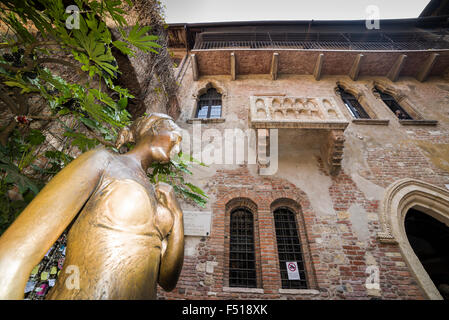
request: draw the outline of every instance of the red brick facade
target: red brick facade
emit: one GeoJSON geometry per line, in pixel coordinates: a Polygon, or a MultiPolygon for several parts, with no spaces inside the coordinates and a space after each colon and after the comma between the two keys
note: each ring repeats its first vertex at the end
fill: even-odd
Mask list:
{"type": "Polygon", "coordinates": [[[181,276],[176,289],[170,293],[159,291],[159,299],[369,299],[374,297],[367,292],[365,285],[368,275],[366,257],[367,251],[371,254],[379,268],[381,299],[424,299],[425,297],[411,274],[396,245],[379,243],[375,236],[379,228],[377,221],[369,221],[370,238],[367,246],[361,247],[347,215],[346,211],[352,203],[358,203],[368,212],[378,212],[378,201],[368,201],[350,178],[342,171],[339,176],[332,178],[333,183],[329,191],[334,203],[334,208],[338,215],[330,221],[328,216],[324,219],[315,215],[304,192],[285,180],[261,177],[253,178],[244,166],[234,171],[219,170],[214,178],[216,200],[213,205],[213,215],[211,236],[202,238],[197,247],[198,256],[186,258],[181,276]],[[256,256],[261,260],[257,263],[258,287],[264,292],[231,292],[227,289],[229,240],[229,204],[248,206],[255,211],[256,256]],[[280,292],[281,284],[272,205],[277,202],[285,204],[293,209],[296,215],[303,252],[305,258],[309,288],[317,291],[305,291],[280,292]],[[196,267],[207,263],[214,265],[213,269],[196,267]]]}
{"type": "Polygon", "coordinates": [[[285,48],[223,48],[217,49],[188,49],[184,67],[178,71],[180,82],[179,98],[181,110],[177,123],[192,135],[192,122],[197,106],[197,99],[206,88],[213,87],[222,94],[222,112],[220,121],[203,120],[203,130],[212,129],[222,134],[227,129],[279,129],[279,171],[266,177],[249,165],[234,165],[213,164],[196,182],[212,197],[207,211],[212,214],[211,235],[195,241],[195,252],[186,255],[184,267],[177,287],[172,293],[159,290],[159,299],[429,299],[429,292],[399,245],[380,241],[379,234],[385,233],[382,217],[387,213],[382,206],[389,186],[406,178],[428,183],[446,195],[449,184],[449,146],[447,60],[441,59],[426,77],[417,76],[432,53],[428,51],[411,52],[397,77],[388,77],[402,52],[363,52],[364,58],[356,77],[351,71],[357,64],[358,51],[350,50],[313,50],[285,48]],[[229,288],[229,209],[235,205],[248,206],[254,215],[258,284],[256,289],[229,288]],[[309,288],[302,290],[282,289],[273,212],[279,202],[292,209],[295,214],[306,266],[309,288]],[[321,128],[308,128],[310,117],[304,121],[287,117],[293,101],[313,101],[327,101],[326,117],[331,109],[348,126],[335,128],[335,118],[327,123],[324,118],[314,120],[323,123],[321,128]],[[370,119],[355,119],[335,89],[341,83],[345,84],[363,108],[369,110],[370,119]],[[413,114],[413,122],[401,121],[373,90],[376,86],[395,97],[397,103],[413,114]],[[287,100],[284,117],[275,118],[279,102],[287,100]],[[369,285],[373,269],[378,270],[379,288],[369,285]],[[257,104],[260,99],[264,116],[259,118],[257,104]],[[324,59],[321,72],[317,73],[321,55],[324,59]]]}

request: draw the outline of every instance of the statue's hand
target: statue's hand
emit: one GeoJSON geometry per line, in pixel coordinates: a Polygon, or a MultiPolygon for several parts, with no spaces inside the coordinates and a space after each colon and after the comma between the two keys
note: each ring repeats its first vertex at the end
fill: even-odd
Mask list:
{"type": "Polygon", "coordinates": [[[174,220],[174,214],[170,206],[171,200],[174,196],[174,192],[173,188],[169,185],[165,183],[160,182],[155,186],[155,190],[158,203],[156,218],[156,226],[164,239],[167,236],[172,228],[174,220]]]}
{"type": "Polygon", "coordinates": [[[166,183],[162,182],[158,182],[155,186],[155,188],[156,196],[159,202],[165,206],[170,209],[170,204],[173,198],[175,198],[175,194],[174,190],[172,186],[166,183]]]}

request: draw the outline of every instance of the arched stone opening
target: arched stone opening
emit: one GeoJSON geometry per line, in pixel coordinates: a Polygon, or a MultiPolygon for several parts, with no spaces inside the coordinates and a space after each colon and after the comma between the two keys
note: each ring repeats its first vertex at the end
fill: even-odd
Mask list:
{"type": "MultiPolygon", "coordinates": [[[[401,112],[405,112],[412,120],[424,120],[423,116],[417,111],[417,109],[405,94],[405,93],[400,90],[381,81],[373,81],[371,88],[373,94],[377,99],[383,100],[382,96],[385,94],[391,97],[396,103],[397,108],[402,109],[401,112]]],[[[383,102],[393,113],[395,112],[394,108],[393,108],[384,101],[383,102]]]]}
{"type": "MultiPolygon", "coordinates": [[[[358,89],[358,88],[351,85],[344,81],[337,81],[334,90],[336,94],[342,101],[348,111],[352,117],[356,118],[362,118],[377,119],[376,115],[371,108],[365,95],[362,90],[358,89]],[[348,101],[345,101],[344,96],[345,92],[353,96],[357,103],[361,105],[358,107],[362,109],[359,115],[355,115],[350,109],[352,109],[347,105],[348,101]]],[[[353,106],[356,107],[358,106],[353,106]]]]}
{"type": "Polygon", "coordinates": [[[221,114],[220,118],[224,118],[226,111],[225,106],[226,108],[226,100],[227,94],[226,90],[224,86],[220,81],[212,80],[201,84],[193,95],[192,94],[194,105],[192,109],[191,118],[193,119],[197,118],[197,113],[199,105],[200,97],[208,92],[209,89],[215,89],[218,94],[221,95],[221,114]]]}
{"type": "Polygon", "coordinates": [[[387,188],[381,208],[380,217],[381,227],[382,231],[378,233],[378,240],[384,243],[394,243],[398,245],[404,259],[421,288],[429,299],[441,300],[443,297],[417,255],[414,250],[408,238],[405,224],[408,213],[418,211],[449,227],[449,191],[425,182],[413,179],[403,179],[394,183],[387,188]]]}
{"type": "Polygon", "coordinates": [[[405,217],[405,229],[408,240],[414,252],[434,284],[437,288],[444,299],[449,301],[449,252],[448,248],[449,238],[449,227],[444,223],[434,218],[430,215],[418,209],[420,207],[414,207],[409,209],[405,217]]]}

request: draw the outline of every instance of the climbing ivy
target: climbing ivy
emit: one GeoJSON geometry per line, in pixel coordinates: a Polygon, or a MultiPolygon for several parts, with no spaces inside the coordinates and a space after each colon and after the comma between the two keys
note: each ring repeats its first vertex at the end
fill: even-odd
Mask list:
{"type": "MultiPolygon", "coordinates": [[[[1,0],[0,8],[0,111],[4,125],[0,130],[0,235],[39,191],[47,181],[71,161],[70,151],[77,147],[82,153],[100,144],[113,148],[119,130],[130,123],[131,116],[127,109],[129,100],[134,98],[127,89],[116,84],[121,71],[110,49],[115,48],[127,56],[134,56],[138,51],[157,56],[162,48],[159,37],[152,33],[151,26],[128,25],[125,17],[126,9],[134,5],[133,1],[105,0],[1,0]],[[117,29],[122,37],[118,40],[112,40],[110,27],[117,29]],[[56,134],[49,129],[50,125],[57,124],[63,134],[56,134]],[[70,77],[57,71],[62,68],[69,70],[70,77]]],[[[200,189],[183,190],[188,184],[181,178],[166,181],[174,184],[178,192],[188,198],[193,199],[204,194],[200,189]]],[[[184,172],[179,166],[188,168],[186,161],[168,168],[177,177],[184,172]]]]}

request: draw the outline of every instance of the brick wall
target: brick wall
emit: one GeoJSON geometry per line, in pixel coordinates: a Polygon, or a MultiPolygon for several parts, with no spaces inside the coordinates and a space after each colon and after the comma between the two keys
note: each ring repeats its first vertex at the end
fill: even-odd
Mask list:
{"type": "Polygon", "coordinates": [[[381,244],[376,240],[376,233],[379,229],[377,220],[370,220],[368,224],[370,236],[366,244],[358,240],[352,228],[347,211],[351,203],[358,203],[365,208],[367,213],[375,213],[378,209],[378,201],[368,201],[349,177],[343,173],[333,179],[333,184],[329,191],[334,201],[334,207],[337,212],[337,216],[316,217],[304,192],[283,179],[255,178],[243,166],[236,170],[218,170],[214,177],[216,202],[212,205],[213,216],[211,236],[203,237],[197,246],[197,256],[186,258],[181,276],[176,289],[169,293],[159,290],[159,299],[369,299],[373,298],[392,299],[424,299],[423,294],[409,272],[397,246],[381,244]],[[256,255],[260,257],[260,263],[256,269],[261,280],[257,287],[263,289],[263,293],[249,292],[230,292],[227,286],[228,268],[229,222],[226,206],[232,199],[250,199],[258,207],[255,213],[256,255]],[[275,231],[271,205],[275,200],[287,198],[298,204],[300,209],[296,216],[306,264],[309,287],[317,291],[298,290],[291,293],[280,293],[281,283],[275,231]],[[379,265],[381,289],[379,293],[367,290],[365,283],[368,276],[365,272],[368,265],[379,265]],[[234,187],[239,184],[243,187],[234,187]]]}
{"type": "MultiPolygon", "coordinates": [[[[376,78],[365,78],[353,84],[364,93],[367,103],[379,119],[388,119],[389,123],[383,126],[354,124],[341,101],[335,96],[338,106],[350,123],[344,134],[346,139],[341,172],[336,176],[330,176],[315,148],[317,138],[300,135],[282,140],[278,173],[272,176],[261,176],[249,165],[232,166],[212,165],[193,182],[202,187],[210,196],[208,211],[212,212],[211,234],[194,242],[191,237],[186,237],[186,242],[195,243],[195,253],[187,256],[177,288],[171,292],[158,291],[158,299],[427,299],[425,294],[412,274],[397,245],[381,243],[376,237],[380,230],[379,213],[385,190],[391,183],[404,178],[414,178],[442,187],[449,183],[449,131],[447,107],[448,96],[444,78],[420,83],[413,79],[407,79],[391,84],[403,92],[425,118],[439,120],[438,125],[431,127],[400,125],[395,117],[380,100],[371,94],[372,83],[376,78]],[[253,202],[255,207],[256,256],[260,258],[257,268],[258,276],[258,290],[229,289],[227,284],[229,251],[229,218],[226,205],[239,199],[253,202]],[[282,290],[272,205],[277,199],[286,199],[297,205],[296,216],[308,272],[309,290],[282,290]],[[368,277],[367,268],[373,266],[379,269],[380,290],[369,288],[365,285],[368,277]],[[318,208],[319,202],[331,204],[328,208],[318,208]],[[305,140],[302,146],[291,140],[305,140]],[[309,169],[316,172],[310,175],[305,174],[309,169]],[[304,148],[306,153],[299,153],[298,148],[304,148]],[[294,177],[295,169],[302,172],[294,177]]],[[[178,124],[191,133],[191,126],[187,121],[194,113],[196,102],[192,97],[209,82],[227,94],[223,99],[223,116],[226,122],[217,124],[205,124],[204,128],[215,128],[222,132],[225,128],[248,128],[249,96],[260,94],[284,94],[288,96],[333,96],[335,83],[343,77],[326,77],[317,82],[310,76],[283,76],[274,82],[261,75],[241,76],[235,81],[230,81],[228,76],[208,76],[192,82],[191,69],[187,69],[180,87],[179,96],[181,113],[178,124]]]]}

